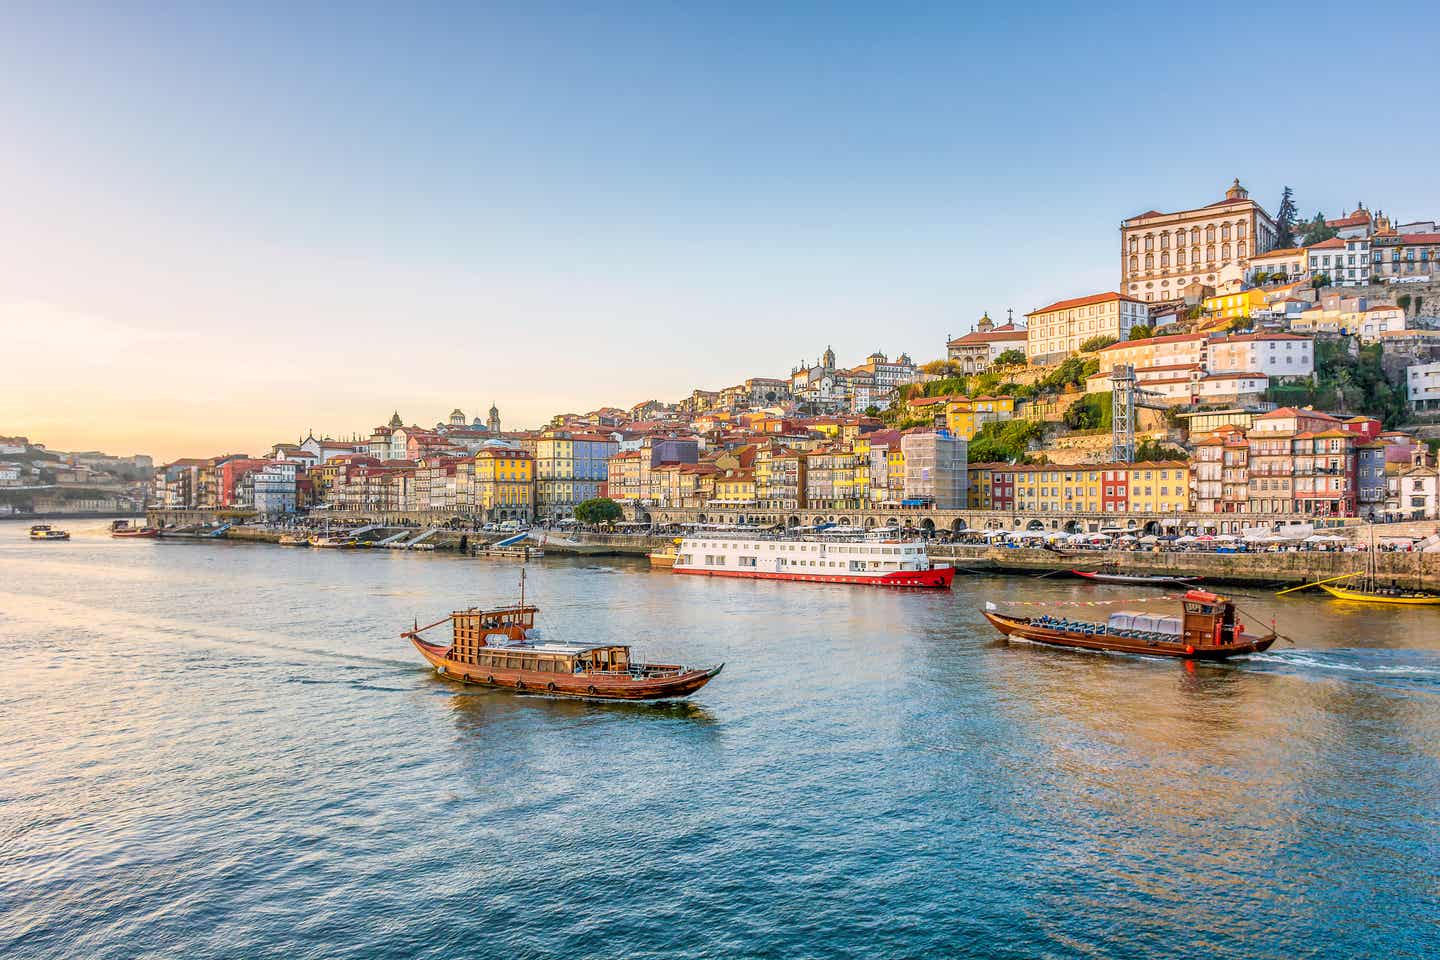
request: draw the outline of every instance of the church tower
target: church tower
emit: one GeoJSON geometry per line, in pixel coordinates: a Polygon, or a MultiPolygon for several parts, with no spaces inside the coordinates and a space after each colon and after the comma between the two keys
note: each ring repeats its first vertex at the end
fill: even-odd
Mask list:
{"type": "Polygon", "coordinates": [[[498,407],[492,403],[492,405],[488,412],[487,427],[488,431],[495,435],[501,433],[501,422],[498,407]]]}
{"type": "Polygon", "coordinates": [[[995,325],[992,319],[988,315],[988,311],[985,312],[977,323],[975,328],[978,333],[988,333],[992,331],[995,325]]]}
{"type": "Polygon", "coordinates": [[[821,367],[826,371],[833,371],[836,367],[836,358],[832,348],[828,345],[821,358],[821,367]]]}
{"type": "Polygon", "coordinates": [[[403,426],[403,423],[397,411],[393,413],[388,425],[392,430],[397,429],[403,426]]]}

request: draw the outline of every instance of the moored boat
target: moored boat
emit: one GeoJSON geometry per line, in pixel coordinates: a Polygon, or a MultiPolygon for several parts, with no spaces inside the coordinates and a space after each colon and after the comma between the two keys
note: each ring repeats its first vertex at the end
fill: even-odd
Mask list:
{"type": "Polygon", "coordinates": [[[1189,576],[1141,575],[1130,575],[1101,571],[1087,571],[1071,568],[1070,573],[1075,576],[1087,579],[1092,581],[1128,585],[1185,586],[1201,581],[1204,578],[1189,576]]]}
{"type": "Polygon", "coordinates": [[[842,539],[807,536],[762,537],[731,532],[681,538],[672,567],[673,573],[708,576],[853,584],[901,588],[950,588],[956,571],[953,566],[931,563],[923,540],[853,537],[842,539]]]}
{"type": "Polygon", "coordinates": [[[30,526],[29,533],[29,539],[36,541],[61,541],[71,539],[68,531],[55,528],[47,524],[38,524],[30,526]]]}
{"type": "Polygon", "coordinates": [[[1342,601],[1381,603],[1409,605],[1440,605],[1440,595],[1419,589],[1408,589],[1401,587],[1394,581],[1386,585],[1366,579],[1358,589],[1342,585],[1327,583],[1318,584],[1319,588],[1331,596],[1342,601]]]}
{"type": "Polygon", "coordinates": [[[1125,610],[1112,614],[1107,622],[1099,623],[1052,617],[1015,617],[998,613],[994,604],[987,603],[984,615],[999,631],[1010,638],[1075,649],[1099,650],[1194,660],[1217,660],[1264,651],[1278,638],[1273,629],[1267,634],[1251,634],[1237,619],[1234,604],[1226,597],[1193,588],[1183,595],[1181,616],[1153,616],[1125,610]]]}
{"type": "Polygon", "coordinates": [[[440,621],[402,633],[441,676],[454,681],[553,696],[592,699],[637,701],[676,698],[693,694],[722,671],[724,664],[698,669],[672,664],[635,662],[628,645],[558,642],[542,640],[533,626],[538,607],[524,603],[523,571],[521,597],[519,604],[488,609],[472,608],[455,611],[440,621]],[[433,643],[421,638],[425,632],[448,623],[453,627],[450,643],[433,643]]]}
{"type": "Polygon", "coordinates": [[[290,534],[283,534],[279,537],[278,544],[284,546],[310,546],[310,535],[301,533],[292,533],[290,534]]]}
{"type": "Polygon", "coordinates": [[[664,568],[673,567],[676,561],[678,551],[677,547],[681,541],[677,539],[670,545],[651,551],[648,555],[650,566],[664,568]]]}
{"type": "Polygon", "coordinates": [[[109,529],[110,535],[114,538],[154,538],[159,536],[159,529],[135,525],[128,520],[114,520],[109,529]]]}

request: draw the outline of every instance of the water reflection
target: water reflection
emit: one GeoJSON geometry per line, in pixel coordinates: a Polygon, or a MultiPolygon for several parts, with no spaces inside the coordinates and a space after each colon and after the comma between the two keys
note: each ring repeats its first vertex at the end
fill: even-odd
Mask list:
{"type": "MultiPolygon", "coordinates": [[[[1283,957],[1306,953],[1416,957],[1433,919],[1440,809],[1440,640],[1435,611],[1368,608],[1246,590],[1247,621],[1274,615],[1298,644],[1219,666],[1072,652],[1005,642],[978,613],[984,601],[1078,602],[1151,595],[1075,581],[965,576],[951,593],[904,594],[832,586],[721,581],[656,574],[637,561],[549,558],[528,568],[550,636],[635,644],[644,657],[728,667],[692,700],[655,704],[593,703],[459,686],[435,676],[397,633],[464,605],[513,599],[518,567],[442,556],[288,550],[239,544],[157,544],[79,535],[60,552],[37,553],[19,526],[0,523],[0,703],[0,955],[26,957],[230,956],[237,941],[267,955],[414,956],[416,942],[519,955],[1283,957]]],[[[1116,606],[1067,611],[1101,620],[1116,606]]]]}

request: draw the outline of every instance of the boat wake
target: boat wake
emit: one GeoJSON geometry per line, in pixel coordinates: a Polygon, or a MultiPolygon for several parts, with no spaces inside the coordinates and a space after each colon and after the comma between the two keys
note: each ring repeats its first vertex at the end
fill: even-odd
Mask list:
{"type": "Polygon", "coordinates": [[[1260,653],[1237,659],[1237,662],[1279,672],[1298,674],[1327,675],[1334,677],[1376,682],[1401,682],[1407,686],[1440,691],[1440,651],[1343,648],[1315,650],[1301,648],[1260,653]]]}

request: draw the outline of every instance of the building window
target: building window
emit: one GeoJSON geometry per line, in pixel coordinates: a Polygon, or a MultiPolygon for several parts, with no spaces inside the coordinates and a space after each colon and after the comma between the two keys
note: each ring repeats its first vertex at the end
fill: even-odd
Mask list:
{"type": "Polygon", "coordinates": [[[1206,249],[1206,257],[1208,261],[1214,261],[1216,257],[1216,247],[1211,243],[1206,249]]]}
{"type": "Polygon", "coordinates": [[[1206,227],[1205,238],[1207,243],[1214,243],[1216,231],[1214,225],[1210,225],[1206,227]]]}

